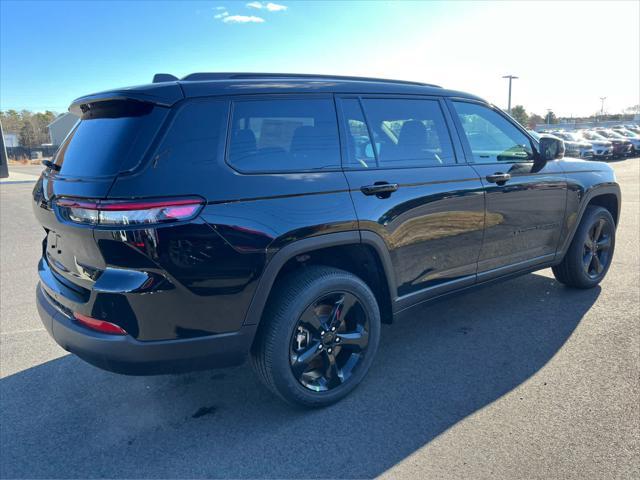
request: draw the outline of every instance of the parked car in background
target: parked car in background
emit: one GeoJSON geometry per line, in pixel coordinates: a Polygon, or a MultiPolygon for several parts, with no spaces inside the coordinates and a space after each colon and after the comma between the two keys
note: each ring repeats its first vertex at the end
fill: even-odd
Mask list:
{"type": "Polygon", "coordinates": [[[614,127],[612,130],[620,135],[624,137],[631,142],[632,146],[632,152],[634,155],[640,153],[640,135],[626,128],[618,128],[614,127]]]}
{"type": "Polygon", "coordinates": [[[607,139],[590,130],[580,130],[575,134],[588,141],[592,144],[593,152],[593,158],[598,159],[606,160],[613,157],[613,144],[607,139]]]}
{"type": "Polygon", "coordinates": [[[593,158],[593,147],[591,143],[572,132],[562,131],[555,131],[551,134],[563,140],[565,144],[565,154],[572,157],[589,159],[593,158]]]}
{"type": "Polygon", "coordinates": [[[598,134],[612,142],[613,148],[613,153],[614,157],[621,157],[628,156],[632,155],[633,149],[633,145],[631,141],[624,136],[618,133],[613,130],[601,128],[598,128],[594,131],[598,134]]]}
{"type": "Polygon", "coordinates": [[[622,129],[623,130],[627,130],[637,134],[640,135],[640,127],[639,125],[631,124],[626,124],[622,125],[616,125],[610,128],[617,131],[622,129]]]}

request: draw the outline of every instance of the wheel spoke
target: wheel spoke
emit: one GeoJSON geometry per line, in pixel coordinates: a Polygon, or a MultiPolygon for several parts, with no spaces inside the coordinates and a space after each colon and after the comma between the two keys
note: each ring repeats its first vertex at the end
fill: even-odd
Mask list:
{"type": "Polygon", "coordinates": [[[597,242],[600,238],[601,237],[603,228],[605,223],[604,219],[600,219],[596,224],[594,229],[594,233],[592,239],[594,243],[598,243],[597,242]]]}
{"type": "Polygon", "coordinates": [[[340,333],[340,344],[343,346],[348,346],[358,351],[364,350],[368,344],[368,332],[360,327],[358,330],[354,332],[340,333]]]}
{"type": "Polygon", "coordinates": [[[319,347],[322,344],[318,341],[312,343],[303,351],[297,352],[293,360],[292,369],[297,378],[300,378],[309,367],[309,364],[323,352],[319,347]]]}
{"type": "Polygon", "coordinates": [[[600,259],[598,255],[596,254],[597,255],[593,255],[593,262],[596,273],[599,274],[604,270],[604,266],[600,259]]]}
{"type": "Polygon", "coordinates": [[[598,250],[607,250],[610,248],[611,244],[611,238],[608,236],[606,236],[596,243],[596,245],[598,250]]]}
{"type": "Polygon", "coordinates": [[[326,368],[324,377],[326,381],[326,385],[328,389],[334,388],[342,383],[341,373],[336,363],[334,355],[327,354],[325,357],[326,368]]]}
{"type": "Polygon", "coordinates": [[[594,256],[593,254],[590,250],[584,255],[583,260],[583,264],[585,272],[589,275],[590,273],[591,266],[594,256]]]}
{"type": "Polygon", "coordinates": [[[337,327],[341,322],[343,317],[344,304],[346,295],[342,294],[339,298],[334,304],[328,318],[327,324],[329,328],[333,327],[337,327]]]}

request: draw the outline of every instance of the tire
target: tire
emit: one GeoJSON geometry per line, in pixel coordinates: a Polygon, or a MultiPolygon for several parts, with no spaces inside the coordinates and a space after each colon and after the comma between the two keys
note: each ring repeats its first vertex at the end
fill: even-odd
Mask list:
{"type": "Polygon", "coordinates": [[[309,266],[296,271],[274,286],[275,294],[268,302],[251,353],[252,366],[263,383],[274,393],[291,404],[315,408],[331,405],[349,394],[362,380],[368,372],[378,347],[381,329],[380,314],[376,299],[369,287],[358,277],[348,272],[324,266],[309,266]],[[318,368],[299,367],[305,358],[312,358],[309,364],[318,368]],[[338,364],[348,358],[348,363],[342,369],[338,364]],[[296,376],[293,369],[298,367],[303,373],[296,376]],[[332,324],[337,326],[335,332],[329,330],[332,324]],[[317,321],[322,327],[314,327],[317,321]]]}
{"type": "Polygon", "coordinates": [[[611,214],[607,209],[597,206],[587,206],[585,212],[562,262],[552,268],[555,278],[560,282],[570,287],[583,289],[592,288],[599,284],[605,276],[610,266],[614,254],[616,225],[611,214]],[[594,243],[592,239],[595,234],[598,234],[595,250],[590,247],[594,243]],[[595,230],[601,226],[600,234],[595,230]]]}

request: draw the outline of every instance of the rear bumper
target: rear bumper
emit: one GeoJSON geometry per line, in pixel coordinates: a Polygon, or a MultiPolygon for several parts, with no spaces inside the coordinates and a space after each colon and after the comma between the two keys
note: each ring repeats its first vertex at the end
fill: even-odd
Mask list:
{"type": "Polygon", "coordinates": [[[39,284],[36,292],[37,306],[42,322],[49,333],[62,348],[78,356],[87,362],[102,369],[118,373],[134,375],[148,375],[183,372],[238,365],[245,361],[255,334],[256,326],[247,326],[235,332],[184,339],[156,341],[138,341],[127,335],[123,336],[109,335],[90,330],[76,323],[69,315],[59,308],[39,284]]]}

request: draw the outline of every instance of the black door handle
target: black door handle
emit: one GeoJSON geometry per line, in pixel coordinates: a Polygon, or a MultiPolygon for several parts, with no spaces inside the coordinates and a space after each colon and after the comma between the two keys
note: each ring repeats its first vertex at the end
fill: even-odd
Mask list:
{"type": "Polygon", "coordinates": [[[497,173],[490,175],[486,175],[486,180],[491,183],[497,183],[495,184],[501,185],[505,183],[509,180],[511,179],[511,175],[507,173],[497,172],[497,173]]]}
{"type": "Polygon", "coordinates": [[[386,198],[392,193],[398,190],[399,186],[397,183],[377,182],[375,184],[371,185],[362,186],[360,189],[364,195],[374,195],[379,196],[382,198],[386,198]]]}

